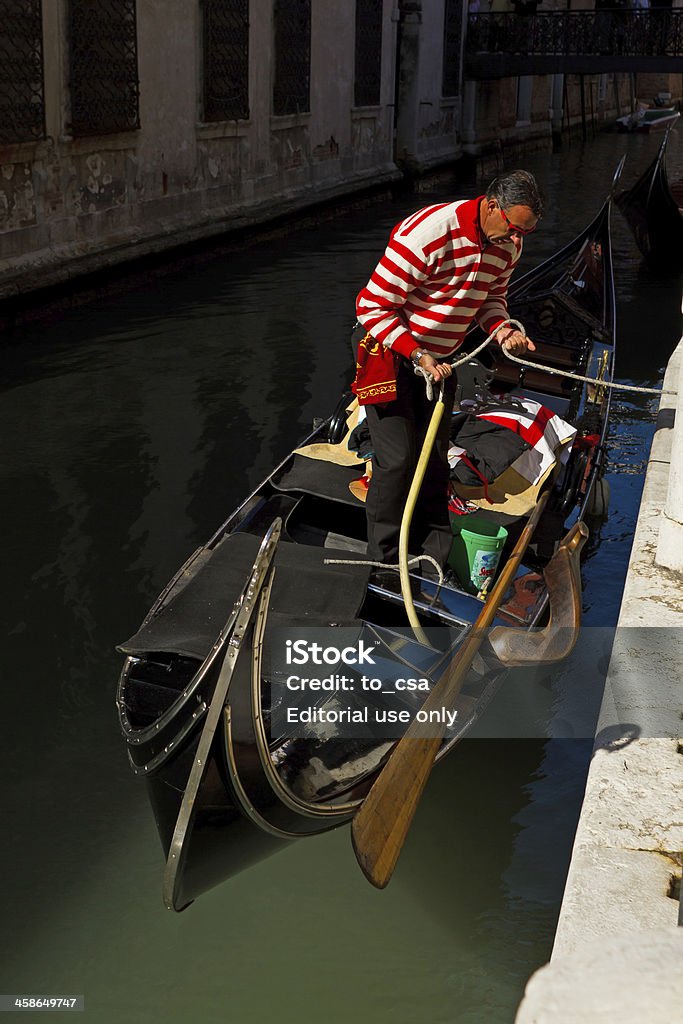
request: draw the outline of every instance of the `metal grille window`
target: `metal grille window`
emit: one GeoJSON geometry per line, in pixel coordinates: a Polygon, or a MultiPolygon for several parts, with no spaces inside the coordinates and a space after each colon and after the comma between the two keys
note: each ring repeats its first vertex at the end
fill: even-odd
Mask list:
{"type": "Polygon", "coordinates": [[[310,50],[311,28],[311,0],[276,0],[274,12],[275,71],[273,99],[273,109],[275,116],[310,111],[310,50]]]}
{"type": "Polygon", "coordinates": [[[205,121],[221,121],[249,118],[248,82],[249,60],[249,0],[203,0],[203,117],[205,121]]]}
{"type": "Polygon", "coordinates": [[[355,51],[355,92],[354,101],[356,106],[377,106],[380,102],[382,31],[382,20],[383,0],[356,0],[355,51]]]}
{"type": "Polygon", "coordinates": [[[139,128],[139,87],[137,57],[136,0],[70,0],[68,24],[69,32],[69,59],[71,111],[70,131],[74,135],[110,134],[139,128]]]}
{"type": "Polygon", "coordinates": [[[446,0],[445,13],[443,60],[442,95],[446,97],[459,95],[460,83],[461,42],[463,10],[462,0],[446,0]]]}
{"type": "Polygon", "coordinates": [[[0,0],[0,145],[40,139],[45,137],[45,123],[42,36],[42,0],[0,0]]]}

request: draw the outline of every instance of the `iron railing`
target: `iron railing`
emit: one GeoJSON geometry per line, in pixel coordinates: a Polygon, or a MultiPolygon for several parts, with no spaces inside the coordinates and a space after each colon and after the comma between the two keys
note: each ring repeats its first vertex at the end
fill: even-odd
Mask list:
{"type": "Polygon", "coordinates": [[[311,0],[276,0],[274,9],[275,43],[275,69],[273,95],[273,111],[276,116],[310,111],[310,48],[311,26],[311,0]]]}
{"type": "Polygon", "coordinates": [[[375,106],[380,104],[381,80],[382,33],[382,20],[383,4],[382,0],[356,0],[355,49],[355,78],[354,101],[356,106],[375,106]]]}
{"type": "Polygon", "coordinates": [[[443,97],[457,96],[460,89],[460,74],[462,31],[462,6],[459,0],[446,0],[445,14],[443,58],[442,93],[443,97]]]}
{"type": "Polygon", "coordinates": [[[45,137],[45,120],[42,27],[42,0],[0,0],[0,145],[37,140],[45,137]]]}
{"type": "Polygon", "coordinates": [[[569,56],[678,57],[683,56],[683,10],[676,9],[630,10],[562,11],[544,12],[531,15],[514,13],[473,15],[469,17],[465,50],[468,55],[492,53],[569,56]]]}
{"type": "Polygon", "coordinates": [[[249,71],[249,0],[202,0],[203,18],[203,119],[208,122],[244,119],[249,117],[248,75],[249,71]]]}
{"type": "Polygon", "coordinates": [[[140,128],[137,48],[136,0],[69,0],[69,79],[71,108],[70,131],[75,136],[115,133],[140,128]]]}

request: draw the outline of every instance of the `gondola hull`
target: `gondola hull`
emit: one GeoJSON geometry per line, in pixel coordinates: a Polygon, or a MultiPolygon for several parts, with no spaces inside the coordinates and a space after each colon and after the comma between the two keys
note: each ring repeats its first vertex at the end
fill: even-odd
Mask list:
{"type": "MultiPolygon", "coordinates": [[[[435,590],[425,579],[415,605],[429,638],[426,643],[409,629],[401,597],[378,582],[364,558],[365,516],[363,505],[348,484],[359,468],[316,463],[295,451],[278,466],[180,570],[156,602],[138,632],[120,648],[126,656],[116,703],[131,765],[146,781],[165,855],[164,898],[168,907],[179,911],[215,885],[298,839],[349,823],[389,756],[400,733],[359,726],[283,728],[283,630],[336,630],[335,636],[373,649],[386,673],[400,671],[434,683],[458,652],[487,599],[456,585],[435,590]]],[[[446,756],[482,714],[507,671],[505,650],[524,660],[524,636],[544,622],[554,586],[575,596],[564,605],[575,633],[580,592],[578,554],[586,532],[583,526],[570,558],[557,549],[564,534],[589,514],[592,493],[602,473],[610,391],[551,374],[557,368],[611,380],[614,360],[615,310],[608,199],[590,226],[552,258],[522,278],[510,294],[510,312],[526,325],[545,370],[526,370],[505,361],[500,352],[486,354],[487,369],[499,390],[542,401],[577,427],[579,439],[565,467],[550,482],[535,542],[493,621],[496,641],[484,647],[448,713],[453,716],[437,755],[446,756]]],[[[337,691],[315,697],[320,714],[361,714],[368,698],[337,691]]],[[[305,444],[337,444],[345,416],[336,414],[315,429],[305,444]]],[[[417,714],[425,694],[396,692],[392,706],[395,717],[417,714]]],[[[507,522],[513,543],[526,521],[522,515],[507,522]]],[[[530,661],[541,657],[543,638],[529,645],[530,661]]],[[[544,650],[566,652],[553,641],[544,650]]]]}
{"type": "Polygon", "coordinates": [[[679,201],[672,193],[666,171],[666,153],[669,136],[668,130],[655,158],[632,187],[617,194],[615,201],[631,228],[637,245],[643,256],[654,265],[675,270],[683,266],[683,218],[679,206],[679,201]]]}

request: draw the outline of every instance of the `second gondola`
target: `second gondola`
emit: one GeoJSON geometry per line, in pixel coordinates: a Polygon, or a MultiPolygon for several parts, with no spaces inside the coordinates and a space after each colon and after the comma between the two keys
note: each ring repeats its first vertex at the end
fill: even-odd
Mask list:
{"type": "Polygon", "coordinates": [[[669,183],[666,167],[666,156],[670,135],[668,129],[655,157],[630,189],[618,192],[614,200],[629,224],[640,252],[650,262],[659,267],[668,267],[674,270],[683,267],[683,216],[680,209],[683,204],[683,182],[669,183]]]}

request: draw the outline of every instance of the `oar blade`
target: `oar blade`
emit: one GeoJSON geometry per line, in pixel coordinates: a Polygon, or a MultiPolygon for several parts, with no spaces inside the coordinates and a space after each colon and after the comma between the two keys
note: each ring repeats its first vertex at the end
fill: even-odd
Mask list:
{"type": "MultiPolygon", "coordinates": [[[[443,729],[438,735],[424,736],[424,727],[414,720],[406,733],[396,746],[357,813],[352,826],[352,839],[356,857],[367,879],[378,888],[384,888],[389,882],[443,737],[443,729]]],[[[422,710],[453,706],[487,630],[491,625],[504,594],[518,569],[525,551],[540,519],[551,492],[547,490],[539,499],[508,560],[475,622],[467,639],[457,650],[451,663],[430,693],[422,710]]]]}
{"type": "Polygon", "coordinates": [[[357,860],[365,876],[372,885],[380,889],[385,888],[391,878],[440,745],[442,735],[421,737],[405,736],[397,745],[388,763],[361,806],[352,823],[352,841],[357,860]]]}

